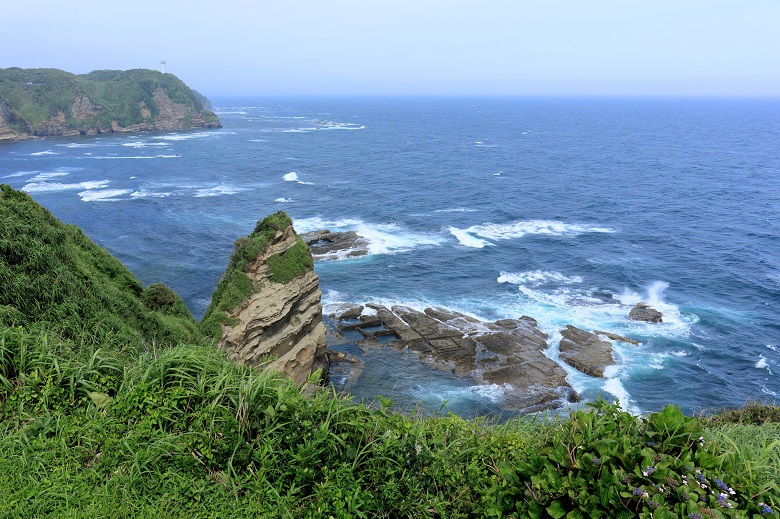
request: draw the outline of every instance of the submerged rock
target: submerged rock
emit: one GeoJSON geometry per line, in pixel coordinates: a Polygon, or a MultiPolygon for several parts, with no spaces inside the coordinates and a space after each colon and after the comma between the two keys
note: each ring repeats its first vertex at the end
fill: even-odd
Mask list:
{"type": "Polygon", "coordinates": [[[639,341],[616,334],[609,332],[602,331],[598,330],[594,330],[593,333],[597,335],[602,335],[612,340],[628,343],[635,345],[640,345],[639,341]]]}
{"type": "Polygon", "coordinates": [[[630,312],[628,316],[632,320],[649,322],[654,323],[658,323],[662,322],[662,313],[652,308],[647,304],[643,302],[639,302],[630,312]]]}
{"type": "Polygon", "coordinates": [[[503,387],[506,409],[533,411],[560,406],[562,400],[579,401],[576,393],[566,381],[566,373],[560,366],[544,355],[547,336],[539,329],[536,321],[530,317],[484,322],[469,316],[443,308],[428,308],[423,312],[404,306],[388,307],[368,304],[377,313],[372,316],[361,315],[359,322],[345,322],[338,327],[342,330],[359,330],[365,339],[361,344],[379,346],[378,340],[390,338],[385,343],[402,350],[407,349],[418,354],[423,362],[436,369],[452,373],[482,385],[495,384],[503,387]]]}
{"type": "Polygon", "coordinates": [[[568,324],[565,329],[561,331],[560,350],[560,358],[575,368],[589,375],[597,377],[604,377],[604,368],[615,363],[612,354],[612,345],[607,341],[602,340],[599,336],[568,324]]]}
{"type": "Polygon", "coordinates": [[[308,245],[315,260],[329,260],[340,259],[363,256],[368,254],[368,248],[369,242],[363,237],[353,231],[339,232],[332,232],[329,230],[319,230],[300,235],[304,242],[308,245]]]}

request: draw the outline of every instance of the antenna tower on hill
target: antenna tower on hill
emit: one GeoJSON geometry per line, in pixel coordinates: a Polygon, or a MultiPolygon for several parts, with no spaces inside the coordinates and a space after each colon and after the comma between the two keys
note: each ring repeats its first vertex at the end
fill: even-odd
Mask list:
{"type": "Polygon", "coordinates": [[[161,63],[161,70],[162,74],[166,74],[166,67],[165,69],[166,62],[164,58],[163,58],[160,63],[161,63]]]}

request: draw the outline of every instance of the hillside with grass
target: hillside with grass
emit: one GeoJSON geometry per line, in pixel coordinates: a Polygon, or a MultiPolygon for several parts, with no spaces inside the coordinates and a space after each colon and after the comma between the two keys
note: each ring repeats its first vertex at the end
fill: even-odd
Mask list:
{"type": "MultiPolygon", "coordinates": [[[[3,186],[0,190],[0,517],[241,517],[369,518],[378,517],[643,517],[647,518],[776,517],[780,503],[780,408],[755,404],[709,417],[685,417],[674,404],[643,418],[631,415],[603,399],[572,411],[565,420],[533,415],[502,422],[394,412],[390,402],[380,397],[377,406],[360,405],[311,380],[303,384],[235,362],[203,335],[178,296],[160,283],[143,287],[128,270],[74,226],[62,224],[27,195],[3,186]]],[[[282,214],[259,225],[254,238],[238,242],[231,266],[240,269],[246,255],[260,244],[264,232],[283,221],[282,214]]],[[[243,288],[224,281],[208,329],[215,326],[240,297],[229,293],[243,288]]],[[[307,255],[282,260],[274,274],[287,279],[307,255]]]]}
{"type": "Polygon", "coordinates": [[[204,107],[202,96],[192,90],[174,75],[143,69],[123,71],[103,70],[78,75],[56,69],[32,69],[9,68],[0,70],[0,142],[43,136],[96,134],[153,130],[176,130],[192,128],[216,128],[221,126],[215,114],[204,107]]]}

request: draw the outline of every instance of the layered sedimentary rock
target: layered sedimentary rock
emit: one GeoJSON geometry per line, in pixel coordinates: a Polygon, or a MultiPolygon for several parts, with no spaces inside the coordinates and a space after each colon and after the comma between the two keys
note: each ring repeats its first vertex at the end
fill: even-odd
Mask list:
{"type": "Polygon", "coordinates": [[[428,308],[423,312],[402,306],[385,307],[380,305],[368,305],[370,314],[365,313],[355,320],[356,311],[347,307],[338,308],[334,317],[340,319],[339,329],[343,332],[357,329],[365,339],[359,343],[366,347],[379,346],[383,343],[399,349],[407,349],[417,353],[423,362],[434,368],[468,378],[478,384],[496,384],[502,386],[507,410],[536,410],[558,406],[564,401],[577,401],[577,394],[566,381],[566,372],[544,354],[547,336],[539,329],[535,320],[529,317],[485,322],[463,314],[442,308],[428,308]]]}
{"type": "Polygon", "coordinates": [[[595,333],[591,333],[568,324],[565,329],[561,330],[560,351],[559,357],[573,367],[589,375],[597,377],[603,377],[605,368],[615,363],[612,353],[612,344],[602,339],[595,333]]]}
{"type": "Polygon", "coordinates": [[[298,383],[303,383],[312,372],[319,369],[327,373],[326,340],[326,329],[322,322],[321,292],[318,287],[318,277],[310,267],[302,274],[284,283],[274,281],[269,265],[269,259],[285,255],[298,244],[297,236],[290,224],[283,231],[278,231],[255,259],[248,264],[245,273],[251,278],[255,292],[232,313],[229,320],[222,327],[222,336],[219,344],[234,359],[244,363],[282,372],[298,383]]]}

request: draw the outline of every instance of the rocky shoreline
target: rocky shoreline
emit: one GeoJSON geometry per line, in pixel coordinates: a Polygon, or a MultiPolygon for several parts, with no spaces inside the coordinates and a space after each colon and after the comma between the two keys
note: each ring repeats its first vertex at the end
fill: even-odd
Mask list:
{"type": "MultiPolygon", "coordinates": [[[[532,412],[561,407],[579,400],[579,395],[567,380],[567,374],[563,367],[546,354],[550,346],[548,335],[540,329],[536,320],[529,316],[486,322],[446,308],[426,308],[422,311],[405,306],[361,305],[346,303],[331,308],[328,345],[351,344],[365,351],[372,348],[392,348],[415,353],[420,361],[432,368],[455,375],[479,385],[499,385],[503,391],[506,411],[532,412]]],[[[590,332],[568,324],[561,332],[559,359],[584,374],[603,378],[606,368],[616,364],[612,346],[615,341],[638,345],[637,340],[611,333],[595,330],[590,332]]],[[[368,254],[368,241],[353,232],[332,232],[324,230],[301,235],[317,260],[344,259],[368,254]]],[[[662,322],[661,313],[640,302],[628,313],[630,319],[654,323],[662,322]]],[[[329,350],[330,364],[349,363],[348,369],[359,371],[359,360],[356,356],[329,350]]]]}

